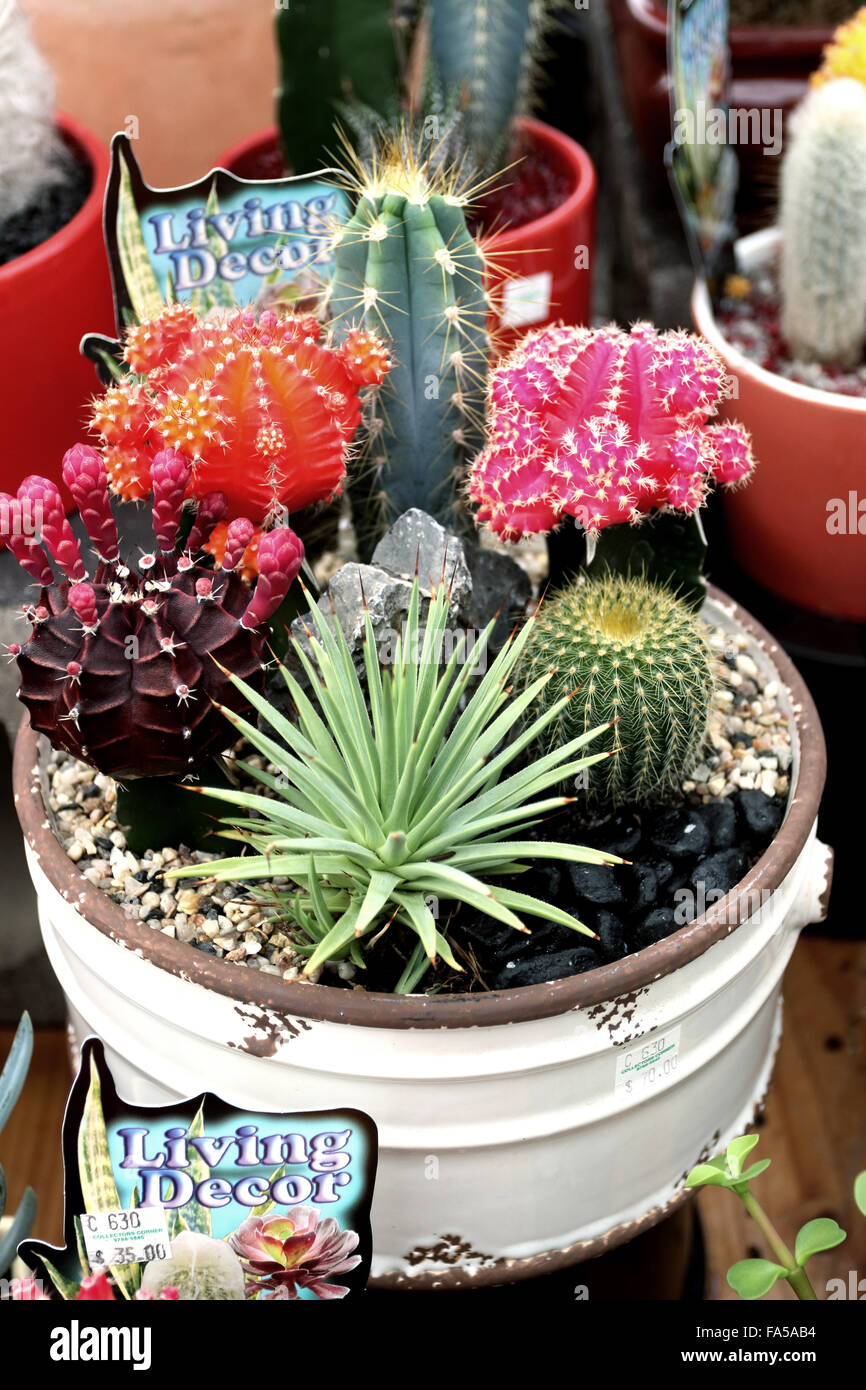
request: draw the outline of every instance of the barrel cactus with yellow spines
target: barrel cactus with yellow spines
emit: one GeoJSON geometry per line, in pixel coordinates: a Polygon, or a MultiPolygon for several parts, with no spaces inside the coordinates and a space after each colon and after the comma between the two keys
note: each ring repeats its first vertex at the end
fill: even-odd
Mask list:
{"type": "Polygon", "coordinates": [[[674,789],[701,752],[715,683],[711,653],[701,620],[670,590],[641,579],[606,574],[600,578],[579,580],[542,603],[522,657],[522,677],[528,685],[549,671],[552,677],[536,698],[542,710],[576,691],[546,733],[550,742],[565,742],[596,726],[615,720],[596,744],[611,755],[585,772],[588,800],[601,808],[650,803],[674,789]]]}

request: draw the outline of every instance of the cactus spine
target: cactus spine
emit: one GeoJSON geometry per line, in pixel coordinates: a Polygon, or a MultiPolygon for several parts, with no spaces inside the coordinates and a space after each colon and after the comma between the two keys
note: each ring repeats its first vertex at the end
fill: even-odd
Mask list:
{"type": "Polygon", "coordinates": [[[861,362],[866,334],[866,87],[852,79],[839,79],[811,90],[796,114],[784,159],[781,181],[782,286],[782,332],[794,357],[848,367],[861,362]]]}
{"type": "Polygon", "coordinates": [[[391,368],[368,415],[362,459],[353,479],[351,497],[362,558],[368,558],[377,540],[397,517],[411,508],[424,509],[450,528],[460,525],[458,482],[469,457],[481,446],[485,372],[488,346],[483,254],[467,230],[463,207],[465,201],[456,184],[431,173],[432,153],[425,162],[406,139],[394,145],[364,178],[353,218],[338,233],[330,306],[339,323],[355,321],[386,339],[391,355],[391,368]]]}
{"type": "Polygon", "coordinates": [[[549,671],[554,674],[538,698],[545,711],[569,692],[576,692],[553,728],[553,742],[557,745],[610,720],[617,720],[595,746],[613,754],[588,772],[588,798],[603,805],[638,804],[658,798],[673,787],[697,757],[704,737],[714,685],[711,655],[700,620],[668,590],[639,579],[606,576],[598,580],[578,581],[542,605],[524,654],[522,675],[527,684],[549,671]]]}
{"type": "Polygon", "coordinates": [[[465,108],[465,133],[480,169],[490,170],[504,158],[514,116],[528,108],[535,83],[541,40],[549,24],[556,0],[432,0],[430,23],[430,45],[434,65],[442,83],[461,92],[465,108]]]}

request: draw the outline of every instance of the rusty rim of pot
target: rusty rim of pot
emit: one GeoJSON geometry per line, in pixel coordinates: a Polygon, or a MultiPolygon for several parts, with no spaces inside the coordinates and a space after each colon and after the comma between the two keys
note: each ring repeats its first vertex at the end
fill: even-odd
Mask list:
{"type": "Polygon", "coordinates": [[[39,742],[25,718],[16,741],[13,775],[16,806],[23,832],[45,874],[66,900],[98,931],[171,974],[244,1004],[312,1020],[393,1029],[493,1026],[535,1020],[603,1003],[644,988],[689,963],[750,918],[761,890],[774,891],[793,867],[807,841],[818,811],[826,773],[826,749],[820,721],[809,691],[794,665],[767,631],[722,592],[710,586],[709,594],[760,646],[772,661],[791,697],[799,736],[800,767],[785,821],[763,855],[731,892],[699,918],[652,946],[591,971],[552,982],[478,994],[400,996],[283,980],[207,955],[129,917],[115,903],[83,877],[62,848],[48,820],[39,769],[39,742]]]}

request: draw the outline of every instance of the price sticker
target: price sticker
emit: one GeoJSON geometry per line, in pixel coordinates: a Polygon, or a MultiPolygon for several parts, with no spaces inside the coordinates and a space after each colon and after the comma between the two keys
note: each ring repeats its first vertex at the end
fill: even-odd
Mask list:
{"type": "Polygon", "coordinates": [[[616,1066],[615,1093],[633,1097],[663,1089],[676,1079],[679,1059],[681,1028],[677,1026],[670,1029],[645,1035],[636,1041],[624,1046],[617,1055],[616,1066]]]}
{"type": "Polygon", "coordinates": [[[108,1211],[83,1214],[80,1219],[87,1257],[92,1270],[138,1263],[146,1263],[168,1259],[171,1253],[171,1248],[164,1207],[108,1211]]]}

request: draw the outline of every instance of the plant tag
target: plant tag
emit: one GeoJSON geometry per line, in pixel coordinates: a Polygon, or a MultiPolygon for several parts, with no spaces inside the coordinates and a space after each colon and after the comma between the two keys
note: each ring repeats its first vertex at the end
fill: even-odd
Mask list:
{"type": "Polygon", "coordinates": [[[678,1025],[669,1029],[648,1034],[618,1049],[616,1060],[615,1094],[637,1098],[654,1091],[665,1089],[676,1078],[680,1048],[681,1027],[678,1025]]]}
{"type": "Polygon", "coordinates": [[[552,274],[548,270],[530,276],[514,278],[505,282],[503,289],[503,301],[500,323],[503,328],[515,328],[545,322],[549,316],[552,287],[552,274]]]}
{"type": "Polygon", "coordinates": [[[170,1256],[171,1248],[165,1208],[151,1208],[146,1210],[119,1210],[84,1213],[79,1218],[88,1262],[93,1269],[163,1260],[170,1256]]]}
{"type": "Polygon", "coordinates": [[[63,1123],[65,1246],[55,1247],[33,1238],[20,1243],[19,1252],[45,1294],[65,1300],[306,1301],[342,1299],[364,1293],[372,1256],[370,1215],[377,1160],[377,1129],[368,1114],[348,1107],[281,1113],[235,1108],[210,1092],[152,1107],[128,1102],[118,1095],[100,1040],[88,1038],[82,1046],[80,1070],[72,1088],[63,1123]]]}
{"type": "MultiPolygon", "coordinates": [[[[336,232],[351,214],[349,195],[337,183],[337,171],[324,169],[316,174],[249,181],[218,167],[193,184],[167,189],[152,188],[145,182],[128,137],[120,132],[113,137],[104,211],[105,241],[112,281],[118,339],[129,323],[155,317],[168,301],[189,302],[199,316],[250,306],[257,310],[285,306],[310,312],[317,308],[333,274],[336,232]]],[[[84,337],[80,350],[96,364],[104,381],[107,359],[118,360],[119,342],[98,332],[84,337]]]]}

